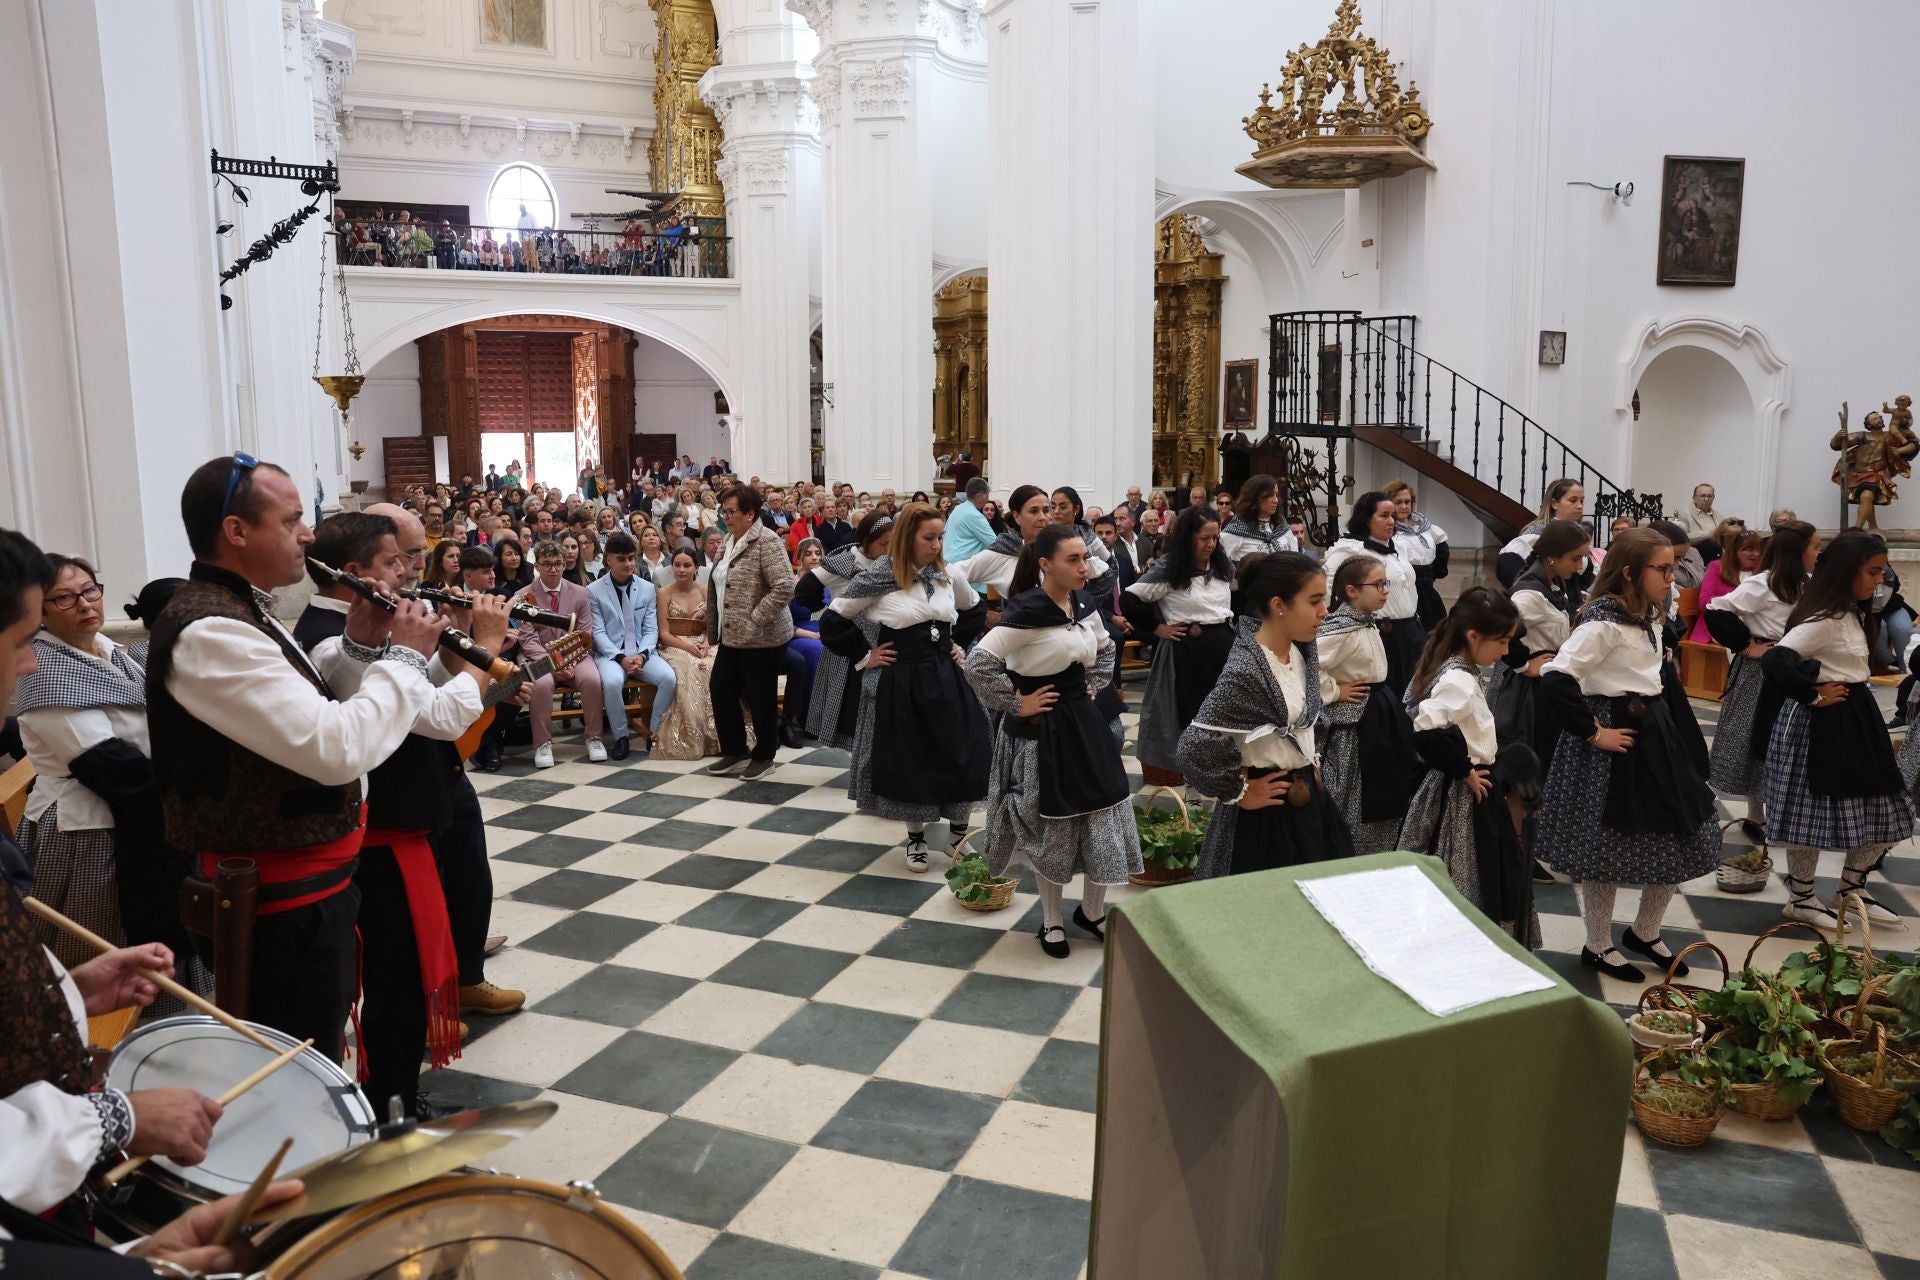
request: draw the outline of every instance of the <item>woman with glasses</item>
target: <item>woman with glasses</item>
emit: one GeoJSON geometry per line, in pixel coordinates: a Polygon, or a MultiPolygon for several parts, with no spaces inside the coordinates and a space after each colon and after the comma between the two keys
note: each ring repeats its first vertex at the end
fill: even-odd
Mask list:
{"type": "Polygon", "coordinates": [[[1389,594],[1387,571],[1381,560],[1371,555],[1353,555],[1341,564],[1331,583],[1331,596],[1339,603],[1318,626],[1319,683],[1327,727],[1321,756],[1324,785],[1347,821],[1355,854],[1397,850],[1401,821],[1413,792],[1415,762],[1412,729],[1406,708],[1386,683],[1388,663],[1377,620],[1389,594]]]}
{"type": "MultiPolygon", "coordinates": [[[[37,774],[17,837],[32,870],[34,895],[117,945],[164,941],[180,956],[190,955],[177,916],[178,886],[187,868],[181,855],[161,844],[146,706],[144,660],[103,634],[103,590],[91,566],[84,560],[49,554],[55,582],[43,599],[41,629],[32,642],[37,669],[19,681],[15,702],[22,742],[37,774]]],[[[93,949],[43,925],[42,940],[70,969],[93,958],[93,949]]]]}

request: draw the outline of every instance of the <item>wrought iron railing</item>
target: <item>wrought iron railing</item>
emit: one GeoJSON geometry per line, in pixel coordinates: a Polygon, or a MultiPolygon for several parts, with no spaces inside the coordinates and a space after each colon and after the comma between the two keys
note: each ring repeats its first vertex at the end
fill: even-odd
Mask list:
{"type": "MultiPolygon", "coordinates": [[[[1356,311],[1309,311],[1277,314],[1271,318],[1270,427],[1275,434],[1343,438],[1360,426],[1389,427],[1424,445],[1449,464],[1532,511],[1539,511],[1552,481],[1565,476],[1579,481],[1586,491],[1588,515],[1602,544],[1607,536],[1598,514],[1603,508],[1612,513],[1631,492],[1611,480],[1575,450],[1514,405],[1413,347],[1416,319],[1412,316],[1363,317],[1356,311]]],[[[1661,499],[1651,495],[1633,501],[1636,510],[1661,499]]]]}
{"type": "Polygon", "coordinates": [[[342,264],[378,267],[721,279],[730,278],[731,238],[711,235],[687,236],[676,229],[660,232],[548,229],[523,231],[517,228],[340,218],[335,221],[336,253],[342,264]]]}

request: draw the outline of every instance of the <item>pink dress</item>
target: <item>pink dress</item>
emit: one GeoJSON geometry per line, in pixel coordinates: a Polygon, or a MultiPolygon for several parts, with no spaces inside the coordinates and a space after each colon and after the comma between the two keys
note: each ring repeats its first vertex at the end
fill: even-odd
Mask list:
{"type": "Polygon", "coordinates": [[[1720,575],[1724,559],[1715,561],[1709,565],[1702,579],[1699,596],[1700,613],[1686,639],[1701,644],[1714,643],[1706,628],[1705,619],[1706,608],[1713,599],[1732,590],[1732,586],[1725,583],[1720,575]]]}

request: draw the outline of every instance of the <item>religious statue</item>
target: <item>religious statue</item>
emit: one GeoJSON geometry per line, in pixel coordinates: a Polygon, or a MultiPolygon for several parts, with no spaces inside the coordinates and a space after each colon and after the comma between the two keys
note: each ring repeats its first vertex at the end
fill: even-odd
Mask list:
{"type": "MultiPolygon", "coordinates": [[[[1897,500],[1896,477],[1912,474],[1909,461],[1920,449],[1920,440],[1912,433],[1910,409],[1892,410],[1896,426],[1890,430],[1880,411],[1868,411],[1858,432],[1848,432],[1847,410],[1844,404],[1840,413],[1840,427],[1830,441],[1830,448],[1841,454],[1832,471],[1833,481],[1841,486],[1847,500],[1856,504],[1856,528],[1878,529],[1876,509],[1897,500]]],[[[1898,398],[1910,404],[1910,397],[1898,398]]]]}

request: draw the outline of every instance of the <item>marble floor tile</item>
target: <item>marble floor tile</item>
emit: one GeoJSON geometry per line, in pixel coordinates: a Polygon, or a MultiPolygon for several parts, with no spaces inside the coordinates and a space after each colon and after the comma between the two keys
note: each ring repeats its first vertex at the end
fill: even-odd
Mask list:
{"type": "Polygon", "coordinates": [[[1881,1274],[1870,1253],[1861,1247],[1671,1213],[1665,1220],[1679,1280],[1843,1280],[1881,1280],[1881,1274]]]}
{"type": "Polygon", "coordinates": [[[698,979],[704,978],[749,948],[755,939],[668,924],[662,926],[612,957],[611,963],[698,979]]]}
{"type": "MultiPolygon", "coordinates": [[[[962,970],[884,959],[863,955],[815,994],[817,1000],[915,1017],[929,1016],[966,976],[962,970]]],[[[784,936],[776,931],[775,939],[784,936]]]]}
{"type": "Polygon", "coordinates": [[[948,1180],[946,1174],[809,1146],[795,1155],[729,1225],[732,1231],[779,1244],[877,1266],[885,1265],[911,1234],[948,1180]]]}
{"type": "Polygon", "coordinates": [[[651,1033],[741,1050],[750,1049],[783,1023],[805,1003],[800,998],[709,981],[697,985],[644,1022],[641,1028],[651,1033]]]}
{"type": "Polygon", "coordinates": [[[489,1166],[514,1175],[562,1185],[577,1179],[592,1180],[651,1132],[666,1117],[654,1112],[603,1102],[575,1095],[546,1091],[539,1096],[556,1103],[558,1109],[544,1125],[487,1157],[489,1166]]]}
{"type": "Polygon", "coordinates": [[[724,1128],[736,1129],[794,1143],[808,1143],[868,1081],[863,1075],[748,1053],[744,1054],[678,1110],[678,1115],[724,1128]]]}
{"type": "Polygon", "coordinates": [[[988,1122],[956,1170],[963,1175],[1053,1194],[1090,1200],[1093,1191],[1095,1117],[1090,1111],[1066,1110],[1017,1101],[1005,1102],[988,1122]]]}
{"type": "Polygon", "coordinates": [[[621,1035],[620,1029],[600,1024],[550,1016],[522,1010],[507,1023],[464,1049],[458,1063],[463,1071],[543,1087],[550,1085],[596,1054],[621,1035]]]}
{"type": "Polygon", "coordinates": [[[1043,1042],[1039,1037],[953,1023],[926,1021],[917,1026],[875,1073],[878,1077],[1000,1097],[1010,1095],[1037,1057],[1043,1042]]]}

